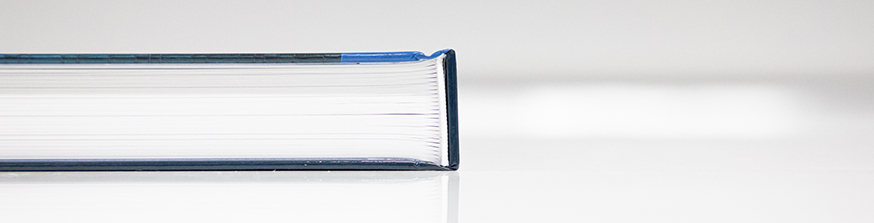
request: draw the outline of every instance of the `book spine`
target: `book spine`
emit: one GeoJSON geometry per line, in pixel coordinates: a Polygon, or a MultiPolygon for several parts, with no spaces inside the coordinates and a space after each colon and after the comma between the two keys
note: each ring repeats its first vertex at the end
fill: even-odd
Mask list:
{"type": "Polygon", "coordinates": [[[457,74],[456,59],[455,50],[448,50],[443,51],[446,55],[443,62],[445,71],[446,88],[448,125],[448,150],[449,164],[448,168],[452,170],[458,170],[460,161],[459,158],[459,148],[460,144],[459,139],[458,112],[457,74]]]}

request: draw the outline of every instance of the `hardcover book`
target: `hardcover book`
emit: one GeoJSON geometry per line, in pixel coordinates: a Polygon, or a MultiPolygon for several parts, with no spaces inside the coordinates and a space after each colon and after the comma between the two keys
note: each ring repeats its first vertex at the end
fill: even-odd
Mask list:
{"type": "Polygon", "coordinates": [[[458,168],[459,154],[455,51],[443,50],[430,55],[416,52],[301,54],[0,54],[0,171],[111,170],[454,170],[458,168]]]}

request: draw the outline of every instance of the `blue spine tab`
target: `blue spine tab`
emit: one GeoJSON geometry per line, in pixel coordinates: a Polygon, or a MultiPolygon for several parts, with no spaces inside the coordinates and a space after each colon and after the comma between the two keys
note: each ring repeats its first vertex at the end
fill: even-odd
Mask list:
{"type": "Polygon", "coordinates": [[[437,57],[449,51],[449,49],[438,51],[429,56],[421,52],[414,51],[402,52],[382,52],[360,53],[342,53],[340,61],[342,63],[360,63],[383,62],[403,62],[416,61],[436,58],[437,57]]]}

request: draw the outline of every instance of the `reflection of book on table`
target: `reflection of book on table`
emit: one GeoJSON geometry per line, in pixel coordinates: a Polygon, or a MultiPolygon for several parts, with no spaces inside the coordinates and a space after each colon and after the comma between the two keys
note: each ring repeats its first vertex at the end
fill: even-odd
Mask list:
{"type": "Polygon", "coordinates": [[[458,167],[458,145],[455,52],[445,49],[429,56],[416,52],[314,54],[0,54],[0,170],[217,170],[270,169],[360,169],[453,170],[458,167]]]}
{"type": "Polygon", "coordinates": [[[228,222],[283,222],[293,219],[297,222],[457,222],[458,198],[458,172],[444,171],[217,171],[174,171],[173,172],[36,172],[0,173],[0,208],[4,210],[3,220],[11,222],[53,222],[86,219],[90,222],[139,222],[176,222],[181,221],[228,222]],[[52,214],[33,214],[48,211],[52,214]]]}

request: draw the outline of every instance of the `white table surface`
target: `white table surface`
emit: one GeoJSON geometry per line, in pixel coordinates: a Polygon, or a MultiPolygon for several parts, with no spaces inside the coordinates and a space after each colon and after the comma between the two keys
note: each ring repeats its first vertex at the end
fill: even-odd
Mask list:
{"type": "MultiPolygon", "coordinates": [[[[874,121],[874,91],[870,79],[833,79],[822,80],[718,81],[603,81],[591,80],[516,82],[461,81],[460,85],[461,169],[455,172],[189,172],[152,172],[80,173],[1,173],[0,193],[13,196],[2,197],[3,211],[17,222],[32,222],[36,219],[64,219],[112,222],[127,218],[154,221],[193,220],[228,221],[255,220],[341,220],[392,208],[395,214],[413,210],[385,201],[355,203],[371,207],[370,212],[337,204],[305,205],[295,203],[295,196],[317,201],[319,197],[339,193],[333,199],[356,197],[379,200],[367,194],[384,193],[400,198],[420,192],[398,192],[395,184],[357,186],[363,181],[401,178],[416,179],[451,178],[459,190],[450,192],[459,200],[441,204],[457,215],[421,221],[498,222],[869,222],[874,220],[874,121]],[[69,190],[77,182],[93,186],[94,190],[69,190]],[[310,219],[297,218],[283,207],[293,208],[310,219]],[[70,212],[64,210],[83,205],[96,208],[70,212]],[[334,186],[306,186],[321,181],[332,181],[334,186]],[[251,196],[277,196],[277,199],[255,199],[251,196]],[[45,204],[18,205],[37,199],[45,204]],[[28,218],[56,214],[55,218],[28,218]],[[144,193],[158,187],[162,192],[144,193]],[[223,199],[205,199],[218,195],[223,199]]],[[[359,221],[407,221],[395,218],[364,218],[359,221]]]]}

